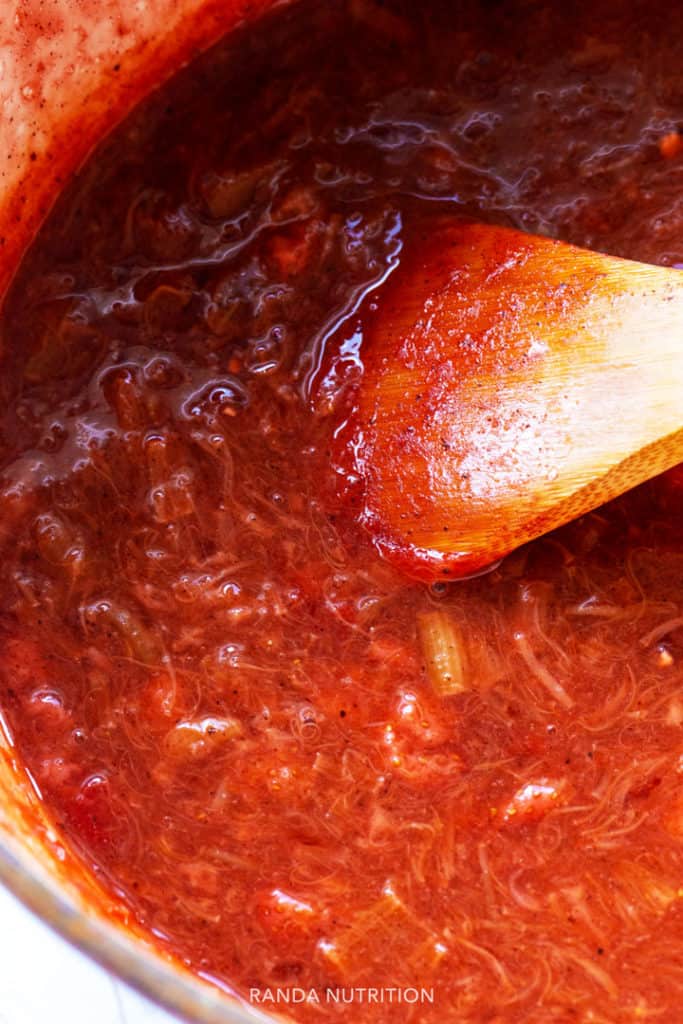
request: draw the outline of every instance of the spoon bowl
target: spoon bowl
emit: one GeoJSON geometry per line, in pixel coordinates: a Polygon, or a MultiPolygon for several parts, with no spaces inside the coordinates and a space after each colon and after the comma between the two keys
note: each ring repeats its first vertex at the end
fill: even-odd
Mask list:
{"type": "Polygon", "coordinates": [[[382,552],[412,576],[432,580],[474,575],[522,544],[598,506],[683,460],[683,273],[628,261],[502,227],[453,220],[436,223],[434,230],[416,240],[394,276],[369,326],[364,373],[350,415],[337,437],[349,475],[357,482],[350,492],[356,514],[382,552]]]}

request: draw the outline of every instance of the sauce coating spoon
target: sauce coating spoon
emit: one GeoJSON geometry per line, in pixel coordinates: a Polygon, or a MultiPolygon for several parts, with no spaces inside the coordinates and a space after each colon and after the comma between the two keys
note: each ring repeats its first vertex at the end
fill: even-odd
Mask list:
{"type": "Polygon", "coordinates": [[[453,220],[441,222],[411,246],[367,326],[363,374],[348,420],[337,433],[338,457],[357,516],[369,530],[379,549],[413,577],[435,580],[476,574],[520,545],[583,514],[683,460],[683,272],[615,258],[507,228],[453,220]]]}

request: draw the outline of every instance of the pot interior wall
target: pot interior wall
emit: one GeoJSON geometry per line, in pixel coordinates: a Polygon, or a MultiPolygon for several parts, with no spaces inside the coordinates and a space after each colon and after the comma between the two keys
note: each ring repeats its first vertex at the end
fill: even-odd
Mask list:
{"type": "MultiPolygon", "coordinates": [[[[140,99],[192,57],[244,21],[252,20],[274,5],[274,0],[113,0],[9,0],[0,15],[0,302],[24,253],[63,186],[105,134],[121,120],[140,99]]],[[[42,809],[35,788],[18,761],[0,711],[0,877],[25,902],[62,933],[143,990],[191,1019],[211,1021],[253,1021],[261,1015],[240,1008],[157,952],[130,920],[126,907],[110,897],[63,844],[42,809]]],[[[0,359],[3,352],[2,320],[0,315],[0,359]]]]}

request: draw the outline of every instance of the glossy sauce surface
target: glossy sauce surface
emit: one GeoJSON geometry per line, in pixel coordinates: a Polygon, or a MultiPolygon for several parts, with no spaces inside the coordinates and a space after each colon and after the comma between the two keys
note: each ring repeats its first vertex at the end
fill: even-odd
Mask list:
{"type": "Polygon", "coordinates": [[[507,1022],[676,1020],[683,975],[683,609],[682,482],[679,470],[513,555],[482,579],[430,588],[406,579],[383,561],[350,518],[330,446],[362,370],[365,317],[381,314],[382,284],[434,213],[464,212],[620,255],[667,265],[683,264],[683,158],[674,138],[683,114],[679,45],[683,16],[662,6],[595,5],[586,19],[539,7],[386,6],[355,0],[281,12],[192,67],[118,131],[85,167],[36,241],[3,312],[0,431],[0,701],[22,755],[62,830],[154,934],[200,972],[247,999],[251,988],[434,987],[434,1003],[303,1003],[288,1009],[303,1020],[507,1022]]]}

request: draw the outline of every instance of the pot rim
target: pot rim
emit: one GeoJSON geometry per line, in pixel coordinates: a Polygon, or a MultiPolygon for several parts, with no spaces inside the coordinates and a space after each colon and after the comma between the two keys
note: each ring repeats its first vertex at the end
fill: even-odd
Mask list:
{"type": "Polygon", "coordinates": [[[85,905],[79,906],[38,864],[27,850],[8,834],[0,834],[0,882],[28,909],[71,945],[147,997],[180,1018],[200,1024],[272,1024],[275,1019],[256,1008],[239,1002],[237,997],[221,990],[216,982],[193,975],[182,964],[164,959],[163,951],[126,932],[98,914],[89,914],[85,905]]]}

